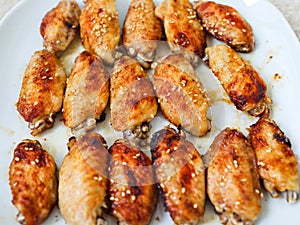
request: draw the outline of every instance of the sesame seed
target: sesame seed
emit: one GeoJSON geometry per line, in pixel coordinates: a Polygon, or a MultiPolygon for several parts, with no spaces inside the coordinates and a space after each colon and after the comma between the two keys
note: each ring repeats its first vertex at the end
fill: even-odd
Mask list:
{"type": "Polygon", "coordinates": [[[236,201],[235,204],[238,205],[241,203],[238,201],[236,201]]]}
{"type": "Polygon", "coordinates": [[[35,162],[38,163],[39,163],[39,159],[35,159],[35,162]]]}
{"type": "Polygon", "coordinates": [[[35,165],[36,164],[35,161],[31,161],[31,165],[35,165]]]}
{"type": "Polygon", "coordinates": [[[258,164],[258,166],[265,166],[265,163],[260,161],[256,164],[258,164]]]}
{"type": "Polygon", "coordinates": [[[112,201],[114,201],[114,197],[112,197],[108,198],[112,201]]]}
{"type": "Polygon", "coordinates": [[[20,158],[19,157],[15,157],[15,161],[20,161],[20,158]]]}
{"type": "Polygon", "coordinates": [[[136,196],[132,195],[131,198],[132,201],[135,201],[136,200],[136,196]]]}
{"type": "Polygon", "coordinates": [[[248,179],[244,178],[239,181],[243,182],[246,182],[247,180],[248,179]]]}
{"type": "Polygon", "coordinates": [[[259,189],[255,189],[255,192],[258,194],[260,194],[260,190],[259,189]]]}
{"type": "Polygon", "coordinates": [[[185,193],[186,190],[184,186],[181,190],[182,193],[185,193]]]}
{"type": "Polygon", "coordinates": [[[225,183],[224,182],[220,182],[220,186],[225,186],[225,183]]]}
{"type": "Polygon", "coordinates": [[[122,192],[121,195],[123,197],[125,197],[126,193],[125,195],[125,192],[122,192]]]}
{"type": "Polygon", "coordinates": [[[195,173],[192,173],[191,176],[193,179],[195,177],[195,173]]]}
{"type": "Polygon", "coordinates": [[[193,208],[196,208],[194,209],[198,208],[198,204],[196,202],[193,206],[193,208]]]}
{"type": "Polygon", "coordinates": [[[127,165],[127,163],[126,162],[122,162],[122,165],[127,165]]]}
{"type": "Polygon", "coordinates": [[[266,149],[266,152],[269,153],[271,152],[271,149],[266,149]]]}
{"type": "Polygon", "coordinates": [[[128,188],[128,190],[126,190],[126,194],[129,194],[127,195],[131,194],[131,192],[128,188]]]}

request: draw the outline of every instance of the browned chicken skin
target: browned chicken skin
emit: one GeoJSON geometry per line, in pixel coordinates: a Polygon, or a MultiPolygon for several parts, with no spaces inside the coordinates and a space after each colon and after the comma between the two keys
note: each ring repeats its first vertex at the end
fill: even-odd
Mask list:
{"type": "Polygon", "coordinates": [[[122,37],[123,41],[128,53],[132,57],[136,57],[138,61],[145,62],[152,62],[155,54],[155,50],[157,46],[157,41],[161,39],[162,31],[161,24],[160,20],[154,15],[155,5],[152,0],[132,0],[130,4],[124,24],[122,37]]]}
{"type": "Polygon", "coordinates": [[[190,225],[199,223],[204,214],[205,202],[205,172],[203,163],[200,155],[191,142],[188,141],[174,130],[167,127],[164,129],[159,131],[153,135],[151,142],[151,147],[152,159],[157,182],[166,208],[169,212],[175,224],[186,224],[190,225]]]}
{"type": "Polygon", "coordinates": [[[210,122],[207,117],[207,113],[209,106],[209,102],[204,89],[199,79],[198,79],[192,66],[182,55],[175,54],[173,55],[169,55],[160,62],[155,69],[153,79],[153,83],[161,109],[165,117],[172,123],[177,126],[181,126],[185,130],[195,136],[204,136],[210,129],[210,122]]]}
{"type": "Polygon", "coordinates": [[[105,201],[107,186],[107,178],[108,156],[107,146],[105,141],[102,136],[96,133],[88,133],[79,139],[71,138],[68,145],[69,151],[63,160],[59,175],[59,207],[62,215],[68,225],[95,225],[104,224],[102,217],[101,219],[103,208],[106,208],[105,201]]]}
{"type": "Polygon", "coordinates": [[[89,130],[95,127],[96,123],[96,119],[99,119],[105,108],[108,102],[109,94],[109,74],[99,57],[88,52],[84,51],[76,58],[75,63],[68,81],[63,106],[63,110],[64,122],[67,127],[71,128],[74,132],[79,129],[84,129],[89,130]]]}
{"type": "Polygon", "coordinates": [[[17,109],[21,116],[29,123],[29,127],[32,131],[31,135],[36,135],[44,130],[52,127],[53,126],[55,114],[60,111],[62,105],[66,80],[66,75],[64,69],[57,58],[51,53],[46,50],[39,50],[34,53],[25,71],[17,105],[17,109]]]}
{"type": "Polygon", "coordinates": [[[54,54],[59,55],[67,48],[76,35],[77,30],[79,26],[79,22],[80,10],[78,5],[76,1],[70,0],[61,0],[56,7],[51,10],[46,14],[41,23],[40,28],[40,32],[44,40],[43,44],[46,49],[54,54]]]}
{"type": "Polygon", "coordinates": [[[118,140],[111,146],[109,151],[111,156],[109,175],[110,183],[109,191],[110,209],[112,215],[118,218],[120,225],[146,225],[150,223],[151,218],[156,206],[157,198],[157,193],[155,185],[151,160],[141,151],[122,140],[118,140]]]}
{"type": "Polygon", "coordinates": [[[294,153],[291,147],[290,141],[284,134],[273,120],[268,118],[261,118],[258,122],[250,126],[249,139],[251,142],[256,154],[258,170],[261,178],[263,179],[264,186],[269,193],[274,197],[279,197],[277,191],[281,192],[286,191],[287,193],[286,197],[289,203],[293,203],[299,198],[299,176],[297,167],[298,163],[294,153]]]}
{"type": "Polygon", "coordinates": [[[125,56],[115,62],[111,75],[111,85],[110,89],[111,93],[110,103],[112,127],[118,131],[135,130],[135,128],[140,127],[145,122],[151,121],[156,115],[158,107],[152,85],[149,79],[140,64],[135,60],[127,56],[125,56]]]}
{"type": "Polygon", "coordinates": [[[84,0],[85,4],[81,12],[80,19],[80,32],[83,45],[87,50],[98,55],[103,59],[105,63],[109,64],[113,64],[114,60],[114,51],[118,45],[120,40],[120,27],[118,17],[118,12],[116,6],[116,0],[84,0]]]}
{"type": "Polygon", "coordinates": [[[203,159],[207,169],[207,192],[210,199],[220,217],[221,223],[229,225],[234,224],[242,224],[249,225],[254,223],[260,212],[261,208],[261,198],[260,187],[254,152],[251,145],[242,133],[234,129],[225,128],[215,139],[203,159]]]}
{"type": "Polygon", "coordinates": [[[264,81],[260,76],[248,62],[242,58],[239,54],[229,47],[225,45],[218,45],[212,47],[206,48],[206,52],[208,59],[208,65],[212,71],[218,79],[234,104],[238,110],[244,111],[254,116],[268,115],[269,111],[268,104],[272,104],[270,98],[266,96],[267,87],[264,81]]]}
{"type": "Polygon", "coordinates": [[[27,139],[20,142],[14,151],[14,157],[9,168],[9,183],[12,193],[12,203],[15,205],[19,212],[17,216],[18,222],[25,225],[38,225],[48,218],[57,200],[57,188],[56,165],[54,158],[45,151],[37,140],[29,140],[27,139]]]}
{"type": "Polygon", "coordinates": [[[166,35],[168,43],[172,51],[177,52],[182,52],[188,60],[190,60],[193,65],[197,65],[199,61],[199,57],[203,57],[206,44],[205,33],[198,19],[191,3],[187,0],[165,0],[155,9],[155,15],[160,18],[163,22],[166,35]]]}
{"type": "Polygon", "coordinates": [[[244,52],[251,52],[254,48],[254,37],[251,26],[248,23],[239,13],[236,9],[226,5],[220,4],[210,1],[205,1],[207,2],[202,2],[196,6],[197,14],[202,23],[202,25],[208,33],[212,35],[218,39],[223,41],[237,51],[244,52]]]}

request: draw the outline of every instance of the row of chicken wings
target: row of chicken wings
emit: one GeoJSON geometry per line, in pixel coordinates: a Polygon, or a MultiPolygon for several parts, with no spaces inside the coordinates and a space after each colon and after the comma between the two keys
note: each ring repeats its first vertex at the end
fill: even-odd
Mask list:
{"type": "Polygon", "coordinates": [[[10,166],[9,177],[13,198],[13,204],[19,209],[18,220],[21,224],[33,225],[42,223],[48,216],[57,200],[62,216],[68,224],[106,224],[103,214],[108,213],[118,218],[120,224],[142,225],[150,223],[157,202],[158,190],[166,208],[175,224],[198,224],[204,214],[206,192],[223,224],[253,224],[261,211],[261,199],[260,178],[271,197],[277,197],[279,192],[287,191],[287,199],[291,204],[297,200],[299,192],[297,162],[289,140],[274,121],[269,118],[269,106],[272,101],[266,94],[267,86],[255,69],[236,52],[251,52],[254,47],[254,38],[251,27],[234,8],[212,2],[201,2],[194,7],[188,0],[165,0],[157,8],[151,0],[132,0],[124,23],[122,36],[125,52],[118,47],[121,37],[116,0],[86,0],[81,11],[73,0],[61,0],[57,6],[46,14],[39,29],[44,40],[44,49],[35,52],[26,68],[17,106],[18,113],[28,122],[34,136],[53,126],[56,114],[62,109],[64,123],[75,136],[69,140],[68,147],[69,151],[64,159],[57,180],[55,160],[42,147],[39,142],[26,139],[17,146],[10,166]],[[237,109],[261,118],[254,125],[250,126],[248,138],[236,129],[226,128],[219,133],[205,155],[201,156],[192,142],[186,140],[185,131],[199,138],[211,130],[211,120],[206,116],[211,103],[194,68],[202,59],[216,76],[237,109]],[[113,130],[124,132],[124,140],[117,140],[108,148],[105,138],[92,131],[108,104],[110,109],[110,120],[113,130]],[[74,38],[79,27],[82,44],[86,50],[79,54],[68,78],[59,58],[74,38]],[[156,115],[159,107],[167,120],[179,129],[167,127],[153,134],[150,141],[151,159],[140,149],[138,141],[148,137],[149,123],[156,115]],[[153,63],[158,42],[162,37],[162,22],[168,45],[173,53],[164,57],[153,63]],[[207,47],[205,31],[227,44],[207,47]],[[154,70],[151,80],[146,71],[152,62],[154,70]],[[110,73],[107,65],[113,66],[110,73]]]}

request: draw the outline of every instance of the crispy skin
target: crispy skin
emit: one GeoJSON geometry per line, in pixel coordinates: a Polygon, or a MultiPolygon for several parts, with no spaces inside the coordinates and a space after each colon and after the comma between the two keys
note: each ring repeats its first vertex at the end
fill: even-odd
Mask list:
{"type": "MultiPolygon", "coordinates": [[[[86,51],[84,51],[76,58],[75,63],[68,81],[66,92],[63,104],[63,109],[64,122],[66,126],[72,129],[77,128],[90,119],[99,119],[105,108],[108,102],[109,94],[109,74],[99,57],[86,51]]],[[[95,127],[96,121],[93,122],[88,129],[95,127]]]]}
{"type": "Polygon", "coordinates": [[[158,106],[157,105],[156,99],[151,82],[138,62],[130,57],[124,56],[114,64],[111,76],[111,96],[110,100],[111,118],[112,127],[116,130],[119,131],[131,130],[140,125],[144,122],[148,122],[152,120],[156,114],[158,106]]]}
{"type": "Polygon", "coordinates": [[[249,23],[241,16],[237,10],[229,6],[221,4],[216,3],[211,1],[202,2],[196,6],[197,14],[202,23],[202,25],[208,33],[212,35],[216,38],[223,41],[237,51],[244,52],[251,52],[254,48],[254,35],[251,27],[249,23]]]}
{"type": "Polygon", "coordinates": [[[116,6],[116,0],[86,0],[80,16],[80,31],[82,42],[85,48],[101,57],[105,63],[109,64],[113,64],[114,60],[113,54],[115,49],[118,45],[120,40],[120,27],[118,19],[118,12],[116,6]]]}
{"type": "Polygon", "coordinates": [[[74,225],[96,225],[98,217],[101,217],[103,208],[106,207],[105,203],[105,199],[107,187],[107,180],[108,154],[106,142],[102,136],[96,133],[88,133],[77,140],[74,138],[70,139],[68,146],[70,150],[63,160],[59,176],[59,207],[62,215],[66,222],[66,223],[74,225]]]}
{"type": "Polygon", "coordinates": [[[207,172],[207,193],[219,216],[222,224],[236,224],[240,222],[239,224],[253,224],[260,212],[261,208],[259,176],[257,170],[254,151],[246,138],[242,133],[234,129],[226,128],[215,138],[210,148],[203,158],[205,165],[208,167],[207,172]]]}
{"type": "Polygon", "coordinates": [[[59,55],[67,48],[76,35],[77,30],[79,26],[79,22],[80,10],[78,5],[76,1],[70,0],[61,0],[56,7],[49,11],[44,17],[40,25],[40,32],[44,40],[43,44],[46,49],[54,54],[59,55]]]}
{"type": "Polygon", "coordinates": [[[122,140],[118,140],[110,147],[109,151],[111,155],[109,178],[110,178],[109,198],[110,202],[110,210],[112,215],[118,218],[120,224],[135,225],[145,225],[150,223],[151,218],[156,206],[157,198],[157,193],[154,180],[154,176],[151,161],[143,152],[122,140]]]}
{"type": "Polygon", "coordinates": [[[200,219],[203,217],[205,205],[205,172],[203,163],[200,155],[192,143],[186,140],[172,129],[168,127],[154,134],[151,141],[151,147],[152,159],[157,182],[166,208],[169,212],[175,224],[198,224],[200,219]]]}
{"type": "Polygon", "coordinates": [[[172,123],[177,126],[181,125],[183,129],[195,136],[204,136],[210,129],[210,122],[207,117],[207,111],[209,107],[208,99],[205,94],[205,91],[200,81],[196,76],[193,68],[189,62],[181,55],[169,55],[159,63],[155,70],[153,78],[153,82],[161,109],[166,118],[172,123]]]}
{"type": "Polygon", "coordinates": [[[51,53],[46,50],[39,50],[34,53],[25,71],[17,105],[17,110],[24,119],[25,121],[29,122],[29,128],[33,130],[31,135],[36,135],[42,131],[53,126],[55,114],[61,109],[63,100],[64,91],[66,83],[66,75],[64,70],[58,59],[51,53]]]}
{"type": "Polygon", "coordinates": [[[238,110],[244,111],[249,113],[254,116],[260,116],[264,114],[269,114],[268,105],[272,102],[266,95],[266,90],[267,88],[265,82],[249,63],[240,56],[239,54],[229,47],[225,45],[218,45],[216,46],[207,48],[206,53],[208,57],[208,64],[210,68],[215,75],[218,79],[234,104],[238,110]]]}
{"type": "Polygon", "coordinates": [[[257,160],[258,169],[260,176],[263,180],[264,185],[267,191],[271,193],[272,197],[277,197],[279,196],[276,190],[281,191],[279,192],[287,191],[287,200],[289,203],[293,203],[297,200],[299,193],[299,184],[298,182],[299,178],[297,166],[297,160],[291,146],[290,140],[285,136],[283,132],[273,120],[268,118],[261,118],[258,122],[250,126],[249,140],[250,140],[255,151],[257,160]]]}
{"type": "Polygon", "coordinates": [[[132,0],[130,4],[124,24],[122,37],[123,43],[127,49],[128,54],[133,57],[136,57],[140,61],[152,62],[157,44],[157,40],[161,40],[162,31],[161,24],[160,20],[156,17],[154,13],[155,7],[153,0],[132,0]]]}
{"type": "Polygon", "coordinates": [[[160,18],[163,22],[166,35],[168,43],[172,51],[177,52],[184,52],[186,57],[195,65],[197,65],[200,57],[204,57],[204,51],[206,44],[205,33],[199,21],[196,16],[196,13],[191,4],[188,0],[165,0],[157,7],[155,11],[155,15],[160,18]]]}
{"type": "Polygon", "coordinates": [[[17,145],[14,151],[14,157],[9,168],[9,183],[13,197],[12,202],[15,205],[19,212],[16,219],[22,224],[31,225],[38,225],[48,218],[57,200],[57,188],[56,165],[52,156],[45,151],[37,140],[32,140],[26,139],[17,145]]]}

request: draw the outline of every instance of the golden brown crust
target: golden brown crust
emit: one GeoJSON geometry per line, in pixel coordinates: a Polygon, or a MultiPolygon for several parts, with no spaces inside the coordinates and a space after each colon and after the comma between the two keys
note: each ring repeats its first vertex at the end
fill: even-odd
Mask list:
{"type": "Polygon", "coordinates": [[[234,224],[237,222],[242,222],[242,224],[253,223],[260,213],[261,207],[261,203],[259,178],[256,165],[255,154],[250,144],[244,135],[240,132],[234,129],[226,128],[216,137],[203,159],[206,166],[208,167],[207,172],[207,193],[218,214],[220,214],[220,219],[223,224],[234,224]]]}
{"type": "Polygon", "coordinates": [[[9,168],[9,182],[12,193],[12,203],[15,205],[19,212],[17,219],[21,224],[32,225],[36,225],[40,224],[47,219],[52,210],[57,200],[57,189],[56,166],[54,159],[45,151],[37,140],[30,140],[26,139],[17,145],[14,151],[14,157],[9,168]]]}
{"type": "Polygon", "coordinates": [[[101,216],[103,208],[105,205],[105,199],[107,187],[107,178],[108,156],[107,146],[105,141],[102,136],[96,133],[87,133],[87,134],[78,139],[70,139],[68,146],[70,149],[68,153],[63,160],[59,175],[59,205],[60,211],[67,224],[76,225],[93,225],[97,224],[97,217],[101,216]]]}
{"type": "Polygon", "coordinates": [[[268,118],[261,118],[258,122],[250,126],[249,138],[256,153],[258,170],[261,178],[264,180],[264,185],[268,192],[270,192],[273,197],[278,197],[277,190],[281,192],[286,191],[294,192],[296,195],[294,199],[289,199],[288,194],[286,199],[290,202],[294,202],[299,194],[299,185],[298,181],[299,177],[297,166],[298,166],[297,160],[291,146],[290,140],[285,135],[274,121],[268,118]]]}
{"type": "Polygon", "coordinates": [[[64,70],[58,59],[51,53],[46,50],[39,50],[34,53],[25,71],[19,97],[17,104],[17,109],[26,122],[30,122],[30,129],[33,129],[32,134],[35,135],[45,129],[52,127],[54,122],[54,115],[61,109],[66,81],[66,75],[64,70]]]}
{"type": "Polygon", "coordinates": [[[102,58],[104,62],[109,64],[113,64],[114,60],[113,54],[115,49],[118,45],[120,40],[120,27],[118,19],[118,12],[116,6],[116,0],[86,0],[80,16],[80,31],[82,42],[85,48],[89,51],[96,54],[102,58]]]}
{"type": "Polygon", "coordinates": [[[188,58],[193,64],[197,64],[199,59],[198,58],[204,56],[204,51],[206,44],[205,33],[203,29],[189,0],[165,0],[157,7],[155,11],[155,15],[161,19],[164,23],[164,27],[168,42],[172,51],[176,52],[180,52],[184,51],[188,58]]]}
{"type": "Polygon", "coordinates": [[[212,35],[218,39],[223,41],[237,51],[244,52],[251,52],[254,48],[254,37],[251,26],[249,24],[239,13],[236,9],[226,5],[216,3],[211,1],[202,2],[196,6],[197,14],[202,23],[202,25],[208,33],[212,35]]]}
{"type": "Polygon", "coordinates": [[[61,0],[56,7],[49,11],[44,17],[41,23],[40,28],[40,32],[44,40],[43,44],[46,49],[54,54],[58,55],[64,51],[75,37],[79,24],[80,9],[76,1],[70,0],[61,0]]]}
{"type": "Polygon", "coordinates": [[[149,79],[139,63],[130,57],[124,56],[115,63],[111,75],[111,96],[110,100],[111,118],[112,127],[118,131],[132,130],[133,129],[144,122],[148,122],[152,120],[156,114],[158,107],[152,85],[149,79]]]}
{"type": "Polygon", "coordinates": [[[156,206],[157,198],[157,194],[154,179],[151,161],[143,152],[136,148],[121,140],[118,140],[111,146],[109,151],[111,155],[109,178],[110,178],[109,199],[111,204],[110,207],[111,214],[119,219],[120,224],[137,225],[145,225],[150,223],[151,218],[156,206]]]}
{"type": "Polygon", "coordinates": [[[205,201],[205,172],[202,160],[200,155],[191,142],[182,137],[174,130],[168,127],[154,134],[151,141],[151,149],[153,164],[156,176],[156,180],[160,189],[165,206],[169,212],[175,224],[197,224],[204,215],[205,201]]]}
{"type": "Polygon", "coordinates": [[[210,129],[210,122],[207,117],[207,111],[209,107],[209,103],[205,93],[205,91],[200,81],[196,76],[193,68],[189,62],[181,55],[174,54],[169,56],[162,60],[155,69],[153,78],[153,82],[160,106],[163,113],[168,120],[175,125],[181,127],[188,132],[196,136],[204,136],[210,129]]]}
{"type": "Polygon", "coordinates": [[[122,37],[123,43],[127,49],[128,54],[133,57],[135,56],[139,59],[147,61],[152,61],[153,59],[155,50],[157,46],[157,40],[161,40],[162,30],[160,20],[156,17],[154,13],[155,7],[153,0],[132,0],[130,4],[124,24],[122,37]]]}
{"type": "MultiPolygon", "coordinates": [[[[74,129],[88,119],[99,119],[105,108],[108,102],[109,94],[109,74],[103,64],[101,59],[97,56],[86,51],[84,51],[75,59],[75,64],[69,77],[64,100],[63,105],[63,110],[64,122],[67,127],[74,129]]],[[[92,125],[95,126],[95,123],[92,125]]]]}
{"type": "Polygon", "coordinates": [[[210,68],[215,75],[219,80],[225,90],[236,107],[238,109],[242,111],[248,112],[252,115],[257,116],[268,113],[268,105],[271,101],[266,95],[266,91],[267,87],[264,81],[260,76],[248,62],[242,58],[239,54],[229,47],[225,45],[219,45],[207,48],[206,53],[208,57],[208,64],[210,68]]]}

